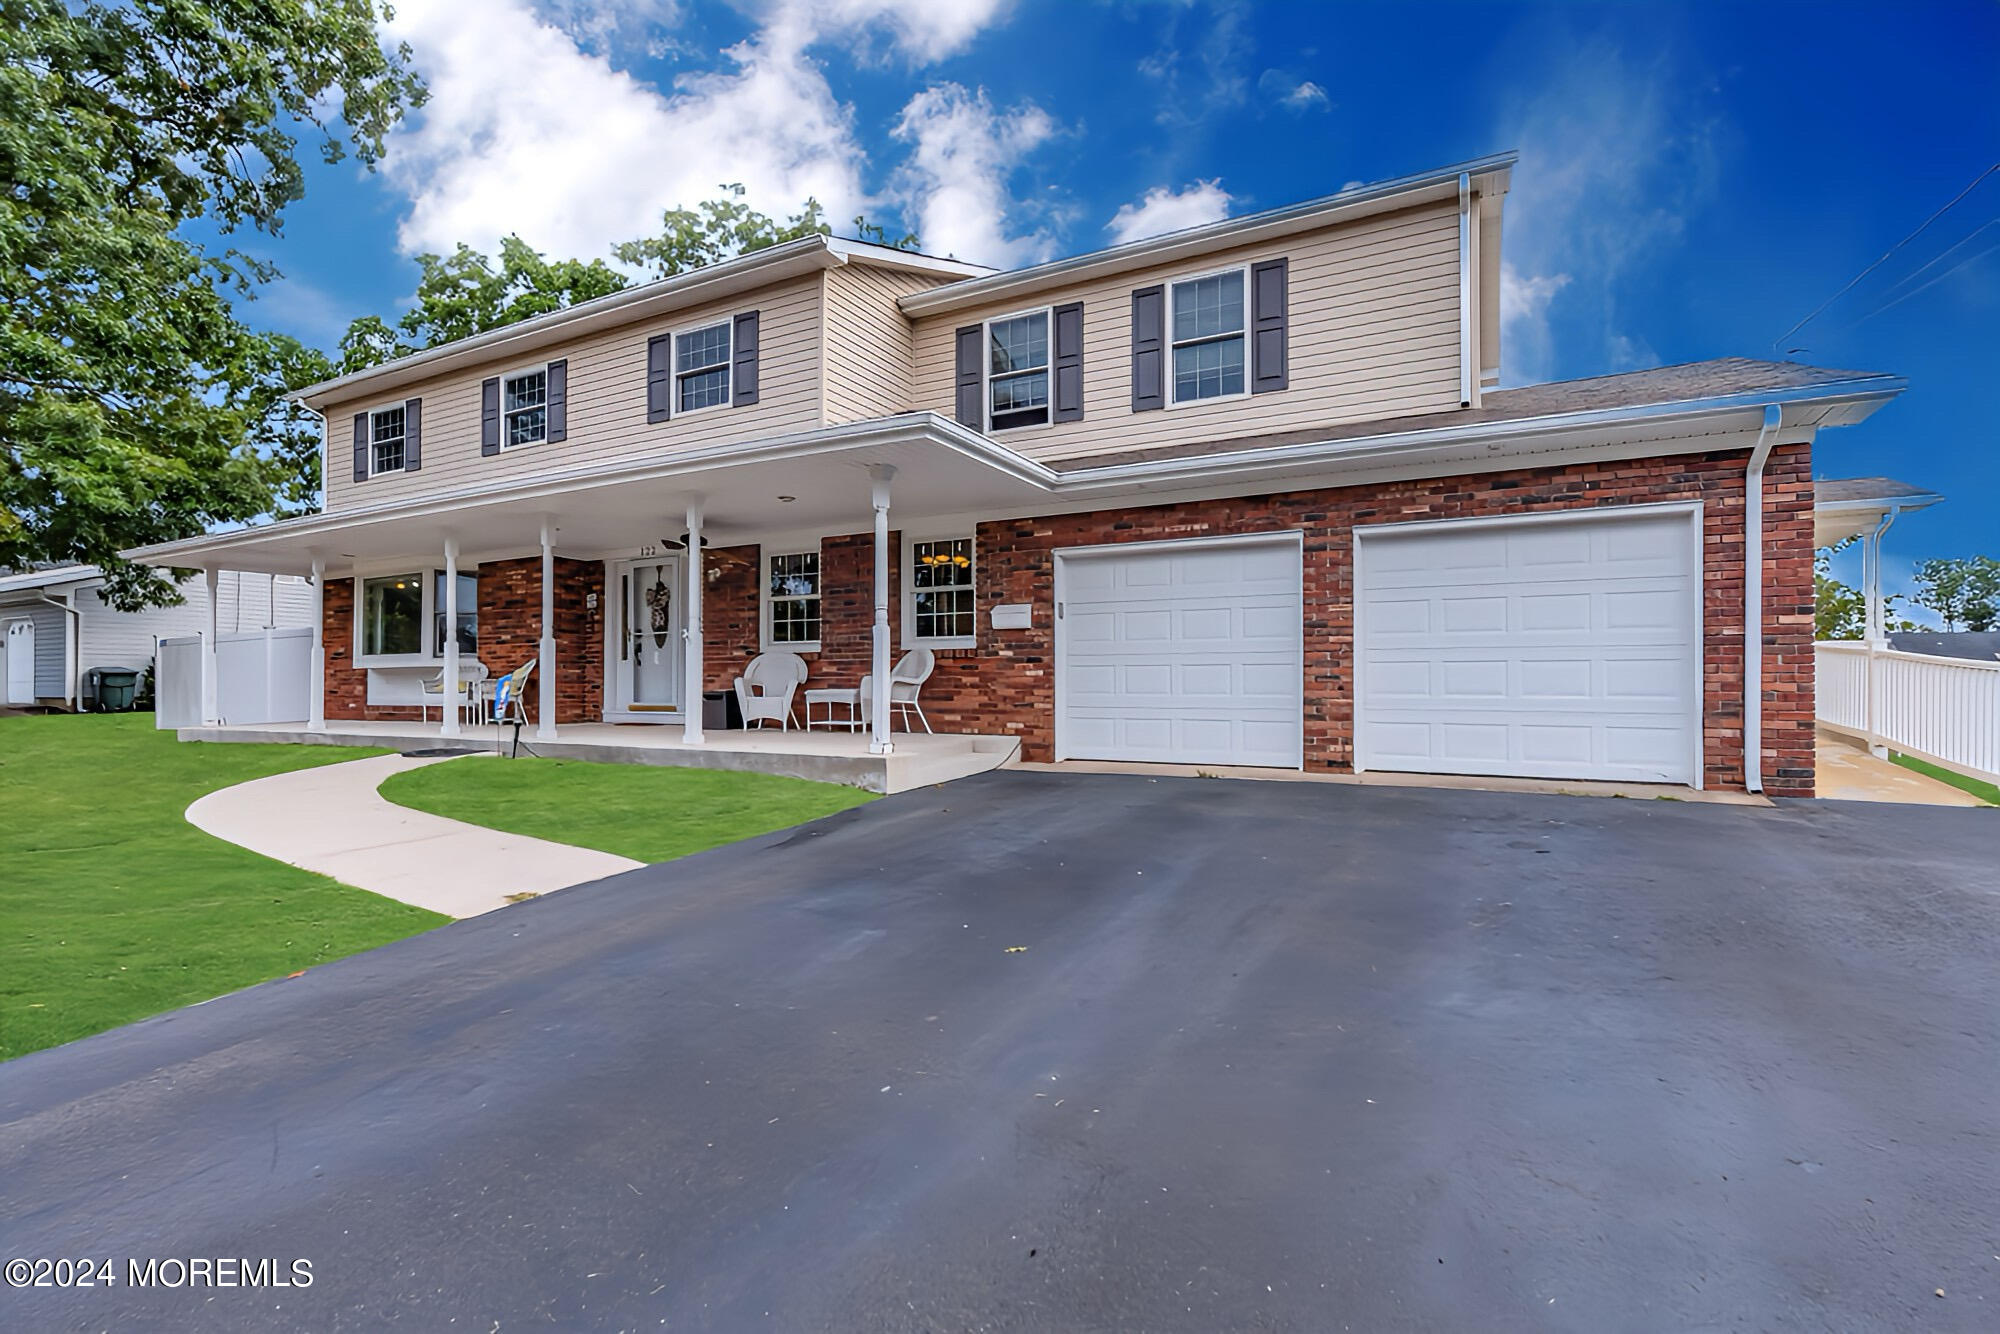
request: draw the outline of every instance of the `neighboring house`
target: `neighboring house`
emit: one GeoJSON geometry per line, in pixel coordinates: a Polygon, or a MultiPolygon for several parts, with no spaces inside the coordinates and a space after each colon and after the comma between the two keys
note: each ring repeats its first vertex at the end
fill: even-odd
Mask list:
{"type": "MultiPolygon", "coordinates": [[[[159,639],[196,634],[206,629],[208,597],[204,579],[197,577],[180,583],[181,603],[133,612],[118,611],[102,597],[103,579],[95,565],[71,565],[0,576],[0,706],[72,709],[79,707],[85,672],[98,667],[144,668],[152,664],[159,639]]],[[[231,571],[218,576],[218,622],[223,632],[311,624],[313,599],[308,583],[300,577],[231,571]]]]}
{"type": "Polygon", "coordinates": [[[1503,155],[1007,273],[836,238],[805,238],[430,350],[302,392],[327,421],[325,514],[132,552],[137,560],[212,569],[324,574],[320,706],[327,720],[417,718],[418,683],[447,663],[447,605],[455,601],[458,650],[498,672],[539,654],[542,734],[571,721],[679,722],[694,690],[723,688],[762,649],[800,652],[816,685],[855,686],[886,640],[937,652],[922,706],[938,728],[1015,736],[1028,760],[1074,758],[1640,780],[1803,795],[1813,791],[1813,441],[1818,430],[1863,420],[1905,387],[1896,377],[1739,358],[1501,390],[1500,236],[1513,155],[1503,155]]]}
{"type": "Polygon", "coordinates": [[[1898,651],[1931,656],[1990,662],[2000,658],[2000,632],[1891,632],[1888,636],[1890,647],[1898,651]]]}

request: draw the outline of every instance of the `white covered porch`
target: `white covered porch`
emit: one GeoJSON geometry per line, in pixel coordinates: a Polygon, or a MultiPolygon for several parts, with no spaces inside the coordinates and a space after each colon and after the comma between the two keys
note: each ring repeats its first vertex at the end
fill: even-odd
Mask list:
{"type": "Polygon", "coordinates": [[[2000,664],[1901,652],[1890,646],[1881,577],[1883,540],[1900,516],[1940,502],[1942,496],[1886,477],[1820,480],[1816,485],[1815,546],[1823,548],[1860,540],[1865,629],[1861,639],[1815,643],[1816,723],[1826,731],[1862,742],[1877,759],[1896,751],[1975,778],[2000,782],[2000,664]]]}
{"type": "MultiPolygon", "coordinates": [[[[897,730],[890,704],[893,531],[955,521],[964,514],[1034,508],[1053,474],[929,413],[800,435],[487,490],[452,490],[431,499],[319,516],[145,549],[134,559],[205,570],[250,569],[310,575],[316,604],[311,645],[298,645],[300,709],[291,714],[244,708],[227,698],[227,645],[214,635],[175,658],[184,681],[162,681],[162,697],[182,700],[184,713],[160,721],[188,737],[491,750],[499,738],[453,707],[440,708],[480,666],[497,674],[535,660],[521,740],[537,754],[799,773],[886,791],[996,765],[1016,748],[1011,740],[915,735],[897,730]],[[861,732],[723,731],[702,717],[701,693],[741,670],[741,638],[719,663],[704,634],[704,605],[724,574],[726,548],[803,548],[835,533],[872,536],[872,650],[862,663],[848,656],[835,675],[805,685],[852,690],[864,674],[873,682],[861,732]],[[424,587],[422,643],[394,658],[369,652],[360,631],[362,586],[391,580],[424,587]],[[508,645],[490,645],[484,607],[477,624],[479,664],[461,660],[461,617],[480,570],[522,568],[528,595],[511,602],[508,645]],[[671,606],[671,621],[642,632],[626,604],[642,565],[671,606]],[[419,700],[376,697],[381,677],[413,685],[421,677],[429,680],[432,722],[386,721],[419,700]],[[624,649],[642,639],[667,693],[639,697],[624,649]],[[329,618],[327,584],[351,580],[353,644],[339,615],[329,618]],[[589,606],[591,631],[564,621],[563,598],[589,606]],[[603,702],[578,709],[577,673],[587,673],[603,702]],[[339,687],[365,676],[369,693],[360,708],[339,687]],[[570,687],[567,698],[553,687],[560,672],[570,687]],[[575,562],[602,573],[580,578],[575,562]]],[[[792,717],[808,713],[802,690],[792,717]]]]}

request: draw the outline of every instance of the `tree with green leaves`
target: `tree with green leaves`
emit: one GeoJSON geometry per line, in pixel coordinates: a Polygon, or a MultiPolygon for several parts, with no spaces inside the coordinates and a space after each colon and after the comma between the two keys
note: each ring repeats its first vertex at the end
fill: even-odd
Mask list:
{"type": "Polygon", "coordinates": [[[232,302],[275,273],[236,249],[209,250],[187,234],[198,219],[226,235],[245,227],[277,235],[285,208],[303,195],[297,136],[311,133],[329,163],[350,152],[372,167],[390,127],[424,96],[405,49],[383,49],[374,0],[0,0],[0,304],[0,568],[84,561],[106,568],[108,598],[123,607],[173,599],[172,584],[117,557],[120,548],[183,537],[267,512],[305,425],[282,393],[313,367],[312,354],[293,341],[259,336],[237,320],[232,302]]]}
{"type": "Polygon", "coordinates": [[[1984,556],[1968,558],[1934,558],[1916,566],[1914,602],[1939,614],[1947,631],[1990,631],[2000,624],[2000,561],[1984,556]]]}
{"type": "MultiPolygon", "coordinates": [[[[1865,593],[1831,576],[1830,554],[1849,545],[1855,539],[1849,539],[1832,548],[1819,550],[1815,556],[1815,639],[1822,641],[1857,641],[1867,638],[1867,610],[1865,593]]],[[[1884,632],[1917,631],[1925,628],[1902,615],[1900,599],[1895,595],[1885,595],[1884,600],[1884,632]]]]}

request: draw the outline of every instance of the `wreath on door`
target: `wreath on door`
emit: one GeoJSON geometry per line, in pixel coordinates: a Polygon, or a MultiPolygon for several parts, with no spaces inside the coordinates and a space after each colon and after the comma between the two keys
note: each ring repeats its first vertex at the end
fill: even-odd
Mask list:
{"type": "Polygon", "coordinates": [[[656,647],[663,649],[668,642],[671,604],[671,592],[656,567],[656,579],[653,587],[645,591],[643,597],[649,613],[649,624],[656,647]]]}

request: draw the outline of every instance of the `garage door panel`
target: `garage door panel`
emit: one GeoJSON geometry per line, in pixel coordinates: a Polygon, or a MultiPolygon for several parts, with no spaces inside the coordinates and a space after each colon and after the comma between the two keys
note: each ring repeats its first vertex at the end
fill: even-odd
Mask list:
{"type": "Polygon", "coordinates": [[[1131,552],[1064,553],[1064,634],[1057,669],[1060,750],[1067,757],[1190,763],[1297,765],[1302,757],[1302,675],[1299,548],[1293,541],[1235,545],[1196,544],[1131,552]],[[1069,633],[1079,623],[1093,628],[1086,636],[1069,633]]]}
{"type": "Polygon", "coordinates": [[[1686,514],[1608,515],[1548,524],[1440,526],[1361,536],[1357,574],[1358,744],[1366,767],[1423,771],[1692,782],[1699,734],[1699,544],[1686,514]]]}

